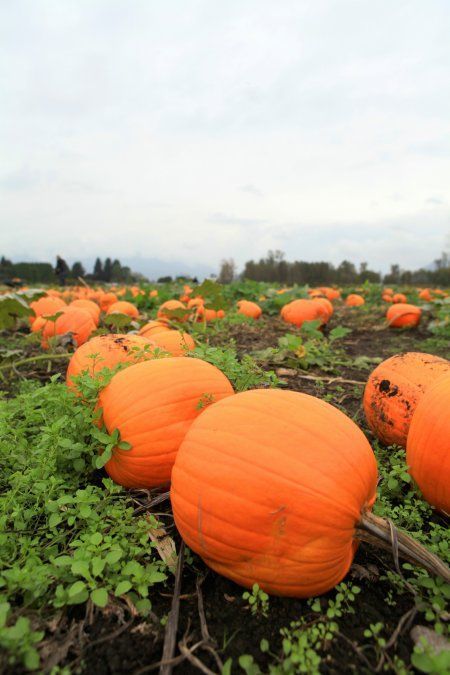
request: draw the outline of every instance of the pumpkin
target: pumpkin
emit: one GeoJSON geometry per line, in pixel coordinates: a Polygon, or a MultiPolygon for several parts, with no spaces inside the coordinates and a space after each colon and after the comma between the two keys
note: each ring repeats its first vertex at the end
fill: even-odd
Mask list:
{"type": "Polygon", "coordinates": [[[66,375],[67,386],[73,386],[73,378],[87,370],[92,377],[104,368],[112,369],[119,363],[134,363],[151,358],[153,354],[154,343],[144,336],[129,334],[107,334],[94,337],[76,349],[69,363],[66,375]]]}
{"type": "Polygon", "coordinates": [[[316,320],[319,316],[320,311],[317,304],[311,300],[303,299],[299,299],[290,302],[283,306],[281,310],[281,316],[285,322],[290,323],[299,327],[306,321],[316,320]]]}
{"type": "Polygon", "coordinates": [[[339,289],[328,287],[320,287],[319,289],[326,297],[329,301],[335,300],[341,297],[341,293],[340,293],[339,289]]]}
{"type": "Polygon", "coordinates": [[[86,299],[77,299],[70,303],[69,307],[80,307],[86,310],[90,313],[97,324],[98,324],[100,315],[100,307],[94,302],[90,300],[86,299]]]}
{"type": "Polygon", "coordinates": [[[396,303],[407,303],[407,299],[405,295],[400,293],[398,293],[393,295],[393,302],[396,303]]]}
{"type": "Polygon", "coordinates": [[[178,357],[173,358],[149,360],[129,367],[117,373],[98,398],[103,411],[103,419],[109,434],[118,429],[122,440],[131,444],[132,450],[123,450],[114,447],[112,456],[105,466],[108,473],[114,481],[126,487],[149,488],[170,482],[172,467],[179,447],[194,419],[205,412],[205,406],[212,402],[234,394],[233,389],[227,378],[214,366],[200,359],[178,357]]]}
{"type": "Polygon", "coordinates": [[[384,300],[386,302],[392,303],[393,301],[393,299],[391,295],[386,293],[385,292],[382,296],[382,300],[384,300]]]}
{"type": "Polygon", "coordinates": [[[187,545],[202,557],[208,566],[239,584],[250,587],[255,583],[271,594],[305,597],[321,594],[335,586],[347,573],[356,550],[355,529],[363,511],[371,508],[376,496],[377,468],[374,454],[362,431],[342,412],[322,400],[302,393],[278,390],[255,390],[237,394],[212,405],[193,423],[180,447],[172,474],[171,498],[176,525],[187,545]]]}
{"type": "Polygon", "coordinates": [[[67,307],[67,304],[60,298],[51,294],[50,296],[44,296],[30,303],[30,307],[34,312],[35,316],[30,316],[29,320],[31,325],[37,317],[43,315],[52,316],[62,309],[67,307]]]}
{"type": "Polygon", "coordinates": [[[202,297],[198,296],[194,298],[193,298],[188,301],[187,306],[189,309],[197,307],[200,307],[204,305],[204,300],[202,297]]]}
{"type": "Polygon", "coordinates": [[[363,305],[365,302],[364,298],[360,295],[356,294],[352,294],[348,295],[345,301],[346,306],[354,307],[363,305]]]}
{"type": "Polygon", "coordinates": [[[413,327],[418,325],[420,323],[421,315],[421,310],[419,307],[409,304],[400,303],[398,304],[394,304],[387,309],[386,318],[390,327],[399,328],[413,327]]]}
{"type": "MultiPolygon", "coordinates": [[[[175,300],[168,300],[160,305],[157,314],[157,318],[161,319],[162,318],[171,319],[170,314],[175,310],[185,310],[186,306],[182,302],[175,300]]],[[[185,321],[187,317],[182,318],[177,320],[181,321],[185,321]]]]}
{"type": "Polygon", "coordinates": [[[92,316],[87,310],[77,307],[67,307],[59,317],[54,321],[47,321],[43,327],[42,332],[42,339],[41,343],[43,348],[47,348],[49,339],[59,335],[63,335],[67,333],[72,333],[75,344],[79,346],[85,343],[88,339],[92,332],[96,330],[97,326],[92,316]]]}
{"type": "Polygon", "coordinates": [[[427,301],[427,302],[432,300],[432,296],[429,288],[420,291],[418,295],[419,299],[427,301]]]}
{"type": "Polygon", "coordinates": [[[197,321],[202,322],[206,322],[215,320],[218,318],[218,314],[216,310],[208,308],[205,308],[202,304],[196,308],[196,313],[197,321]]]}
{"type": "Polygon", "coordinates": [[[238,310],[238,314],[239,314],[255,319],[259,319],[262,313],[261,307],[257,304],[253,302],[245,300],[241,300],[237,302],[238,310]]]}
{"type": "Polygon", "coordinates": [[[321,319],[323,324],[327,323],[331,317],[334,311],[333,305],[328,299],[320,297],[313,297],[311,301],[317,304],[318,310],[318,314],[321,319]]]}
{"type": "Polygon", "coordinates": [[[132,318],[139,318],[139,311],[136,306],[131,303],[127,301],[119,301],[110,305],[107,310],[107,314],[119,313],[127,315],[132,318]]]}
{"type": "Polygon", "coordinates": [[[151,321],[140,327],[139,334],[149,338],[157,333],[171,330],[166,324],[160,321],[151,321]]]}
{"type": "Polygon", "coordinates": [[[158,296],[158,290],[154,289],[152,290],[150,290],[149,295],[150,298],[153,298],[158,296]]]}
{"type": "Polygon", "coordinates": [[[370,375],[364,392],[363,405],[365,414],[369,427],[376,437],[386,445],[395,444],[405,447],[409,428],[413,414],[420,400],[430,385],[443,375],[450,372],[450,362],[445,359],[429,354],[417,352],[410,352],[405,354],[396,355],[386,360],[377,366],[370,375]]]}
{"type": "Polygon", "coordinates": [[[156,333],[152,335],[152,342],[162,350],[167,352],[173,356],[186,356],[188,351],[192,351],[195,347],[195,343],[192,337],[188,333],[175,330],[170,330],[156,333]]]}
{"type": "Polygon", "coordinates": [[[116,294],[111,292],[100,294],[99,303],[102,311],[107,311],[109,307],[118,301],[118,298],[116,294]]]}
{"type": "Polygon", "coordinates": [[[421,491],[425,499],[438,510],[450,515],[450,373],[438,379],[425,393],[417,406],[412,419],[407,440],[407,449],[406,458],[411,474],[421,491]]]}

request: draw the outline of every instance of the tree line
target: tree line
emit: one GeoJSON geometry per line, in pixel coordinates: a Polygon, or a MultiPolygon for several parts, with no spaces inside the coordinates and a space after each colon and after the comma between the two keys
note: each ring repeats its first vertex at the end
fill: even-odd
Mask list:
{"type": "MultiPolygon", "coordinates": [[[[81,261],[75,261],[71,267],[62,259],[63,266],[65,264],[67,281],[76,284],[81,277],[89,281],[129,283],[139,280],[142,276],[131,271],[128,266],[123,266],[118,259],[113,260],[108,257],[103,261],[98,257],[95,262],[92,273],[87,273],[81,261]]],[[[55,269],[50,263],[32,262],[24,262],[14,263],[3,255],[0,259],[0,281],[9,281],[16,278],[29,283],[55,283],[55,269]]]]}
{"type": "Polygon", "coordinates": [[[439,259],[434,261],[434,269],[402,270],[398,264],[391,265],[390,272],[384,275],[369,269],[368,264],[362,261],[357,269],[354,263],[344,260],[337,266],[325,261],[312,262],[302,261],[285,261],[283,251],[269,251],[265,258],[256,261],[250,260],[245,265],[242,277],[251,280],[269,282],[275,282],[289,286],[294,284],[325,285],[347,285],[360,284],[366,281],[378,283],[392,284],[450,286],[450,260],[448,254],[444,253],[439,259]]]}

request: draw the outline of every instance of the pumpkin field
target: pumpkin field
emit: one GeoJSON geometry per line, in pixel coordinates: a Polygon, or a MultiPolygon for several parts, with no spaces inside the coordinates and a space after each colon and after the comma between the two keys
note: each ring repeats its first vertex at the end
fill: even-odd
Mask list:
{"type": "Polygon", "coordinates": [[[450,292],[444,288],[386,287],[369,281],[358,287],[289,287],[243,280],[222,285],[209,279],[198,285],[188,280],[164,284],[52,286],[0,292],[0,673],[44,672],[52,675],[128,673],[286,674],[307,673],[450,673],[449,611],[450,585],[450,292]]]}

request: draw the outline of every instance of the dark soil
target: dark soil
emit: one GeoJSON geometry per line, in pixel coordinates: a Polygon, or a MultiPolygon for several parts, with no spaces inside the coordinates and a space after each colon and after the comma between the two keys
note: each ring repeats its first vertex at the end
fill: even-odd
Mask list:
{"type": "MultiPolygon", "coordinates": [[[[180,614],[177,641],[184,639],[191,646],[202,638],[196,581],[203,578],[201,588],[208,631],[223,662],[233,657],[233,672],[244,672],[237,666],[239,655],[251,653],[263,670],[273,658],[262,653],[259,647],[262,639],[268,640],[272,653],[280,654],[280,629],[312,612],[305,601],[271,597],[269,618],[252,615],[242,597],[243,589],[208,570],[201,560],[195,557],[192,565],[185,564],[182,581],[180,614]]],[[[164,621],[170,610],[174,584],[168,583],[165,596],[157,592],[152,599],[152,616],[144,621],[137,616],[129,620],[129,612],[118,606],[116,611],[95,609],[92,614],[79,616],[76,610],[69,610],[54,633],[50,651],[63,650],[66,655],[60,663],[82,673],[101,675],[158,671],[157,663],[161,658],[165,631],[164,621]]],[[[386,570],[395,570],[392,556],[361,544],[349,575],[362,589],[355,602],[355,611],[338,619],[339,633],[322,654],[321,672],[330,673],[358,673],[375,672],[379,657],[362,632],[371,623],[384,622],[384,635],[392,635],[401,619],[414,605],[414,597],[408,593],[397,595],[391,584],[382,577],[386,570]],[[387,603],[389,591],[394,593],[395,603],[387,603]]],[[[404,351],[422,351],[421,342],[430,336],[424,327],[411,331],[379,330],[383,316],[376,313],[346,312],[342,321],[342,310],[337,310],[326,331],[343,324],[353,329],[340,343],[348,356],[388,357],[404,351]]],[[[361,406],[363,386],[369,372],[349,366],[340,369],[338,377],[358,383],[327,382],[333,375],[315,370],[293,372],[283,378],[288,388],[327,398],[359,423],[369,436],[361,406]]],[[[211,344],[222,345],[233,341],[240,356],[275,345],[279,336],[296,331],[277,318],[268,317],[257,322],[229,326],[227,334],[211,338],[211,344]]],[[[50,367],[44,362],[15,372],[12,379],[22,376],[38,378],[43,381],[56,372],[65,373],[67,363],[55,361],[50,367]]],[[[412,645],[409,623],[399,633],[392,651],[408,663],[412,645]]],[[[219,672],[212,652],[200,647],[193,653],[210,671],[219,672]]],[[[179,673],[199,673],[199,668],[187,659],[174,668],[179,673]]],[[[24,357],[43,352],[31,344],[24,357]]]]}

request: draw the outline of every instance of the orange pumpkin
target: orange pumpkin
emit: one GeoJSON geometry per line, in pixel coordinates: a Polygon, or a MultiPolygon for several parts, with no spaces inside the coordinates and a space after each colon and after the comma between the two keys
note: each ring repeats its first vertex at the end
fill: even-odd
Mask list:
{"type": "Polygon", "coordinates": [[[87,370],[92,377],[104,368],[111,369],[119,363],[134,363],[151,358],[153,354],[154,343],[145,337],[131,334],[108,334],[94,337],[76,349],[69,363],[66,375],[67,386],[73,386],[73,378],[87,370]]]}
{"type": "Polygon", "coordinates": [[[316,320],[321,315],[317,304],[311,300],[303,299],[299,299],[290,302],[283,306],[281,310],[281,316],[285,322],[290,323],[299,327],[306,321],[316,320]]]}
{"type": "Polygon", "coordinates": [[[340,298],[341,296],[340,290],[335,288],[329,287],[320,287],[319,290],[324,293],[327,299],[331,301],[340,298]]]}
{"type": "Polygon", "coordinates": [[[70,303],[69,307],[80,307],[86,310],[90,313],[97,324],[98,324],[100,315],[100,307],[94,302],[90,300],[86,299],[77,299],[70,303]]]}
{"type": "Polygon", "coordinates": [[[393,299],[391,295],[383,292],[382,299],[386,302],[392,303],[393,301],[393,299]]]}
{"type": "Polygon", "coordinates": [[[407,303],[407,299],[405,295],[400,293],[398,293],[393,295],[393,302],[396,303],[407,303]]]}
{"type": "Polygon", "coordinates": [[[109,293],[104,293],[100,295],[99,302],[101,309],[101,310],[106,312],[110,306],[118,301],[118,298],[116,294],[111,292],[107,292],[109,293]]]}
{"type": "Polygon", "coordinates": [[[420,323],[421,315],[421,310],[419,307],[409,304],[400,303],[398,304],[394,304],[387,309],[386,318],[390,327],[399,328],[412,327],[416,326],[420,323]]]}
{"type": "Polygon", "coordinates": [[[432,296],[430,290],[431,289],[426,288],[428,289],[424,289],[419,292],[418,297],[423,300],[427,301],[427,302],[432,300],[432,296]]]}
{"type": "Polygon", "coordinates": [[[107,315],[108,314],[118,313],[127,315],[132,318],[139,318],[139,311],[136,306],[131,303],[127,301],[119,301],[110,305],[107,311],[107,315]]]}
{"type": "Polygon", "coordinates": [[[52,316],[62,309],[67,307],[67,304],[60,298],[51,294],[50,296],[44,296],[30,303],[30,307],[34,312],[35,316],[30,316],[29,320],[31,325],[37,317],[43,315],[52,316]]]}
{"type": "Polygon", "coordinates": [[[72,333],[75,344],[79,346],[85,343],[88,339],[92,332],[96,330],[97,326],[92,316],[87,310],[77,307],[67,307],[59,317],[54,321],[47,321],[43,327],[42,332],[42,347],[47,349],[49,339],[59,335],[63,335],[67,333],[72,333]]]}
{"type": "Polygon", "coordinates": [[[199,305],[196,310],[197,321],[204,322],[212,321],[218,318],[218,314],[216,310],[204,307],[203,305],[199,305]]]}
{"type": "Polygon", "coordinates": [[[406,458],[412,476],[418,485],[425,499],[437,509],[450,515],[450,374],[438,379],[426,392],[418,404],[412,418],[407,441],[407,451],[406,458]]]}
{"type": "Polygon", "coordinates": [[[108,386],[101,393],[99,399],[105,425],[111,434],[116,427],[120,433],[121,440],[131,444],[132,450],[114,449],[112,457],[104,467],[114,481],[126,487],[149,488],[170,482],[172,467],[181,442],[194,419],[204,412],[204,408],[212,401],[217,401],[234,393],[230,382],[217,368],[206,362],[195,358],[166,358],[146,361],[129,367],[115,375],[108,386]]]}
{"type": "Polygon", "coordinates": [[[193,423],[180,447],[172,474],[171,500],[176,525],[186,544],[203,558],[208,566],[239,584],[250,588],[256,582],[268,593],[298,597],[307,597],[322,594],[336,585],[348,572],[356,549],[355,528],[364,511],[371,508],[376,496],[377,470],[374,454],[364,435],[351,419],[326,402],[302,393],[278,390],[251,390],[225,399],[211,406],[193,423]]]}
{"type": "Polygon", "coordinates": [[[370,375],[364,392],[363,405],[368,425],[376,437],[386,445],[395,444],[405,447],[409,428],[414,411],[427,388],[443,375],[450,372],[450,362],[434,355],[417,352],[411,352],[406,354],[396,355],[379,364],[370,375]]]}
{"type": "Polygon", "coordinates": [[[323,324],[328,322],[332,315],[334,311],[333,305],[328,299],[320,297],[313,297],[311,301],[317,304],[319,317],[322,319],[323,324]]]}
{"type": "Polygon", "coordinates": [[[364,298],[360,295],[356,294],[352,294],[348,295],[345,301],[346,306],[354,307],[363,305],[365,302],[364,298]]]}
{"type": "Polygon", "coordinates": [[[253,302],[245,300],[241,300],[237,302],[238,310],[238,314],[241,314],[250,318],[257,319],[261,316],[262,310],[260,306],[253,302]]]}
{"type": "MultiPolygon", "coordinates": [[[[160,305],[157,314],[157,318],[161,319],[162,318],[170,319],[170,312],[181,309],[186,309],[186,306],[182,302],[175,300],[168,300],[160,305]]],[[[184,321],[187,319],[183,317],[182,319],[176,319],[179,321],[184,321]]]]}
{"type": "Polygon", "coordinates": [[[176,330],[170,330],[156,333],[152,335],[152,342],[162,350],[167,352],[173,356],[186,356],[188,351],[192,351],[195,347],[195,343],[192,337],[187,333],[176,330]]]}
{"type": "Polygon", "coordinates": [[[166,324],[160,321],[151,321],[140,327],[139,334],[150,338],[157,333],[171,330],[166,324]]]}

